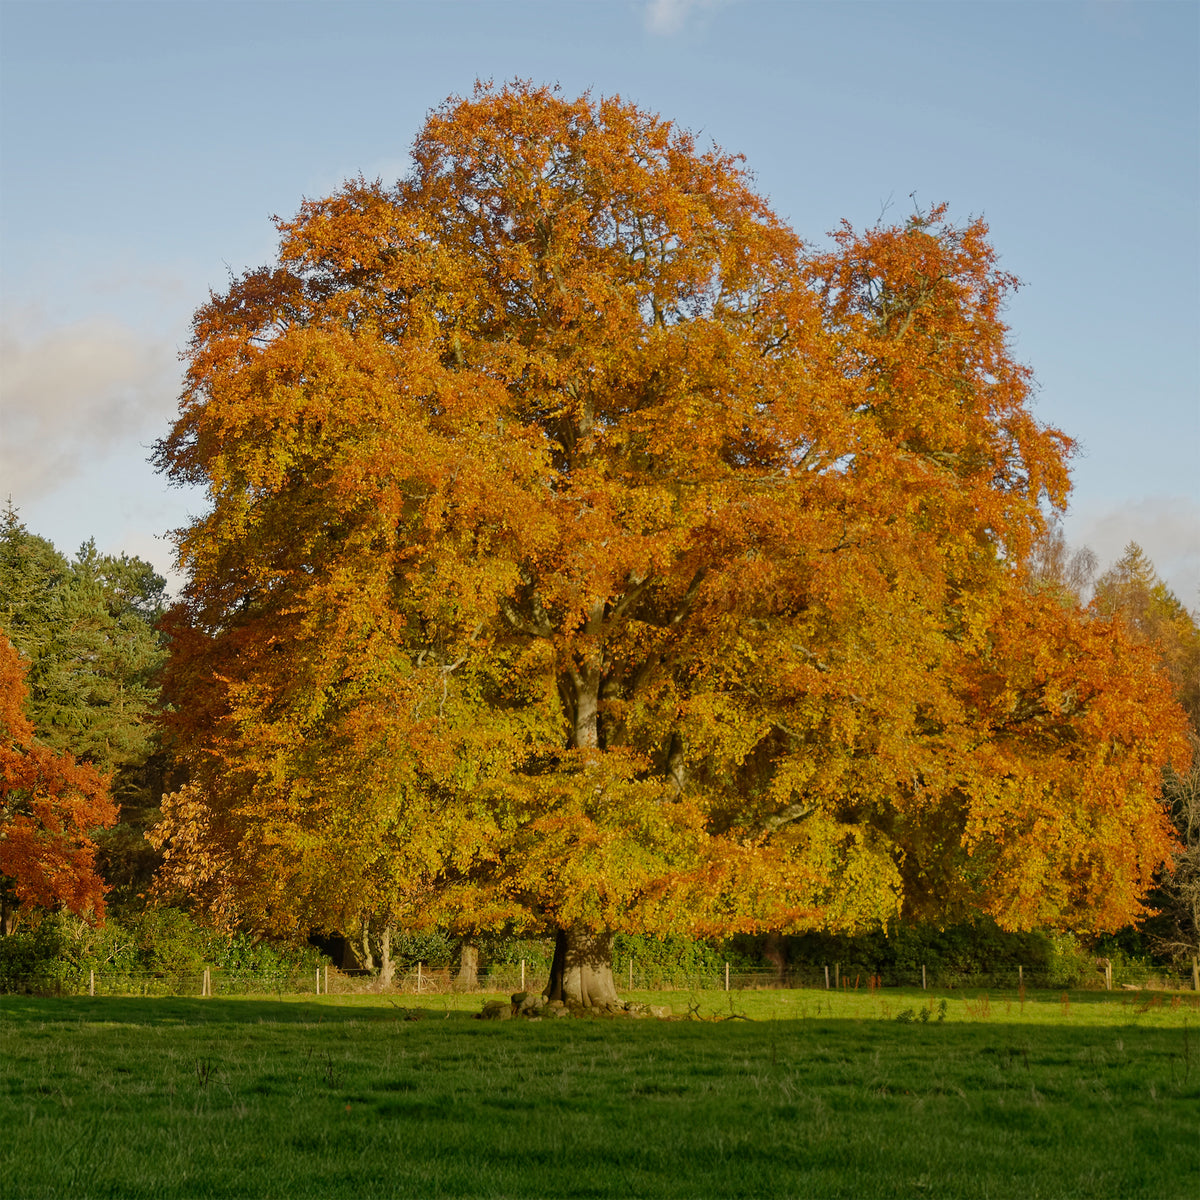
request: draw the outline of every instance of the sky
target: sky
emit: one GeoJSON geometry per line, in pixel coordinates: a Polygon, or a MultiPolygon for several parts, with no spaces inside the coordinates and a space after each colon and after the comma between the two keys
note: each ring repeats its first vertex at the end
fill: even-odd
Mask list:
{"type": "Polygon", "coordinates": [[[272,221],[358,174],[391,182],[408,172],[408,151],[428,111],[482,79],[559,83],[566,94],[620,95],[745,158],[775,211],[816,247],[843,218],[862,228],[945,200],[953,218],[985,217],[1003,269],[1024,281],[1006,311],[1015,353],[1037,376],[1036,417],[1075,438],[1074,493],[1063,527],[1071,545],[1089,545],[1106,567],[1135,539],[1185,605],[1200,608],[1200,9],[1192,0],[1093,0],[917,3],[906,0],[518,0],[409,2],[210,0],[0,0],[0,502],[10,497],[26,526],[70,554],[91,537],[102,551],[141,555],[173,577],[170,531],[204,508],[204,494],[169,488],[146,459],[175,414],[191,313],[233,276],[274,259],[277,241],[272,221]]]}

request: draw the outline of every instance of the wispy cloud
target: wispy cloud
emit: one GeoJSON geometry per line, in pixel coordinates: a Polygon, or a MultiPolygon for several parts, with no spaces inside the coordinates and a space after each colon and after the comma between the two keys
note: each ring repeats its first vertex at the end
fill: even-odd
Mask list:
{"type": "Polygon", "coordinates": [[[680,33],[692,18],[711,12],[729,0],[647,0],[644,17],[646,28],[652,33],[668,36],[680,33]]]}
{"type": "Polygon", "coordinates": [[[69,482],[82,464],[134,439],[151,439],[162,431],[176,403],[180,370],[173,349],[163,342],[147,341],[116,322],[98,319],[33,333],[10,324],[0,327],[0,491],[20,503],[52,492],[69,482]]]}
{"type": "Polygon", "coordinates": [[[1101,573],[1116,562],[1130,542],[1136,542],[1152,560],[1159,576],[1165,580],[1183,604],[1192,609],[1200,607],[1200,502],[1189,496],[1147,497],[1136,503],[1104,511],[1087,510],[1069,516],[1065,524],[1066,537],[1073,546],[1087,545],[1096,553],[1101,573]]]}

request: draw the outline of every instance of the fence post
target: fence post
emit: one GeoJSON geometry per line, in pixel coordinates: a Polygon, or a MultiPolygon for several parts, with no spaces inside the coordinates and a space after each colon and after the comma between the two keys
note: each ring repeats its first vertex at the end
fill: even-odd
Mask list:
{"type": "Polygon", "coordinates": [[[417,991],[419,995],[422,990],[422,964],[419,960],[417,967],[417,991]]]}
{"type": "Polygon", "coordinates": [[[89,976],[89,996],[95,997],[95,973],[94,969],[90,969],[89,976]]]}
{"type": "Polygon", "coordinates": [[[525,978],[526,974],[525,969],[526,965],[526,961],[523,957],[520,964],[521,977],[520,975],[520,987],[523,992],[525,989],[525,978]]]}
{"type": "Polygon", "coordinates": [[[1193,990],[1200,993],[1200,959],[1193,955],[1192,962],[1193,990]]]}
{"type": "Polygon", "coordinates": [[[922,965],[922,989],[927,991],[926,971],[926,967],[924,963],[922,965]]]}
{"type": "Polygon", "coordinates": [[[319,965],[316,969],[316,994],[320,996],[321,986],[320,988],[321,978],[320,968],[319,965]]]}
{"type": "Polygon", "coordinates": [[[830,989],[830,985],[829,968],[828,964],[824,964],[825,985],[825,989],[828,990],[830,989]]]}
{"type": "Polygon", "coordinates": [[[727,993],[730,989],[730,966],[728,960],[725,963],[725,990],[727,993]]]}
{"type": "Polygon", "coordinates": [[[324,991],[327,996],[329,992],[328,971],[328,962],[324,967],[324,991]]]}
{"type": "Polygon", "coordinates": [[[835,963],[834,983],[836,989],[840,988],[840,963],[835,963]]]}
{"type": "Polygon", "coordinates": [[[1023,965],[1019,963],[1018,970],[1019,986],[1023,988],[1023,965]]]}
{"type": "Polygon", "coordinates": [[[628,971],[629,975],[629,990],[632,991],[633,987],[633,959],[631,955],[629,963],[629,967],[628,971]]]}

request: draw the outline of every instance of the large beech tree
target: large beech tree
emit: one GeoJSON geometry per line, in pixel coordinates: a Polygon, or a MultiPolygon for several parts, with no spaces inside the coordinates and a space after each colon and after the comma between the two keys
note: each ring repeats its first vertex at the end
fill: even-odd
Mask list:
{"type": "Polygon", "coordinates": [[[347,924],[369,913],[406,924],[546,927],[558,937],[550,994],[599,1004],[613,997],[607,938],[622,927],[697,933],[858,925],[894,917],[990,912],[1004,925],[1116,926],[1129,920],[1171,841],[1155,781],[1180,740],[1178,717],[1149,654],[1027,589],[1023,565],[1050,509],[1066,500],[1068,440],[1029,415],[1030,373],[1010,357],[1000,308],[1013,281],[997,270],[982,221],[951,225],[942,208],[860,234],[843,227],[826,252],[810,252],[755,193],[740,162],[632,105],[515,84],[449,102],[430,116],[414,147],[412,175],[392,187],[359,179],[281,222],[278,263],[247,274],[197,312],[179,418],[156,454],[173,480],[207,487],[211,506],[177,538],[188,587],[169,619],[174,734],[191,767],[191,783],[163,804],[164,887],[185,889],[216,917],[282,931],[347,924]]]}

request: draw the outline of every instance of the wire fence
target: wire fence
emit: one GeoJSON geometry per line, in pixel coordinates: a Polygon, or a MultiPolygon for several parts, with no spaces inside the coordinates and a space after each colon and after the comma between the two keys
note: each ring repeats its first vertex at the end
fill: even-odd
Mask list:
{"type": "MultiPolygon", "coordinates": [[[[450,967],[431,967],[423,963],[397,965],[390,980],[378,971],[338,969],[332,966],[265,973],[214,968],[173,971],[136,971],[87,968],[0,978],[0,993],[61,996],[141,996],[145,997],[276,996],[371,994],[434,995],[456,993],[495,994],[544,991],[548,978],[546,963],[497,964],[468,978],[450,967]]],[[[1044,969],[1016,967],[991,972],[933,973],[923,967],[885,974],[842,968],[841,964],[804,964],[778,968],[734,969],[728,964],[718,968],[684,970],[624,963],[613,971],[618,989],[633,992],[681,992],[786,989],[876,990],[889,987],[962,988],[1060,988],[1068,985],[1047,975],[1044,969]]],[[[1193,980],[1165,973],[1115,983],[1110,971],[1082,984],[1102,989],[1143,988],[1181,989],[1193,986],[1193,980]]]]}

